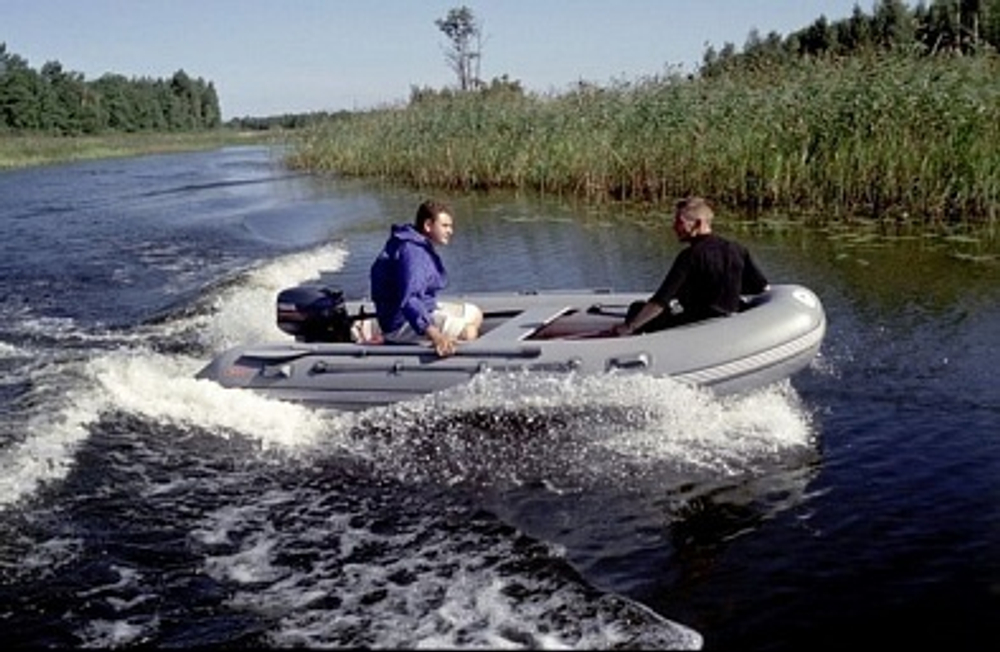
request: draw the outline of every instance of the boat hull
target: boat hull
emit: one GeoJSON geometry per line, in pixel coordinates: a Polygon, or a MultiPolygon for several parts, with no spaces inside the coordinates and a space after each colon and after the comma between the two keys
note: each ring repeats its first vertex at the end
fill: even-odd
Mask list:
{"type": "MultiPolygon", "coordinates": [[[[754,300],[749,308],[736,314],[653,333],[611,338],[602,332],[622,319],[630,302],[647,298],[648,293],[615,293],[604,291],[466,294],[450,298],[477,303],[487,316],[483,334],[476,341],[460,343],[455,355],[440,359],[428,345],[406,345],[293,341],[236,347],[224,352],[198,373],[198,378],[209,379],[226,387],[248,389],[286,400],[318,404],[351,411],[404,401],[457,386],[482,373],[527,372],[593,374],[646,374],[710,388],[720,394],[745,392],[783,379],[807,367],[819,352],[827,325],[821,302],[813,292],[799,285],[778,285],[754,300]]],[[[372,305],[365,301],[347,302],[351,314],[374,312],[372,305]]]]}

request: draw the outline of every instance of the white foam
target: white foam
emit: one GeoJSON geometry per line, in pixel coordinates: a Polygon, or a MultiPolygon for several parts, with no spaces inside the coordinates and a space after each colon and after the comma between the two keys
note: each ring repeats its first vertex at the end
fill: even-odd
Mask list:
{"type": "Polygon", "coordinates": [[[121,352],[98,357],[89,364],[89,374],[97,380],[107,396],[106,403],[120,409],[164,422],[198,426],[220,434],[237,432],[259,440],[263,447],[311,447],[327,427],[319,413],[298,405],[266,398],[256,393],[223,388],[216,383],[193,377],[205,362],[180,356],[166,356],[154,353],[121,352]]]}
{"type": "Polygon", "coordinates": [[[80,592],[79,597],[94,602],[102,601],[115,613],[123,615],[118,619],[99,619],[88,621],[78,634],[85,643],[84,647],[118,647],[132,643],[156,632],[159,626],[159,615],[145,615],[133,616],[127,615],[141,605],[157,598],[154,594],[149,592],[142,573],[134,569],[114,564],[109,568],[117,574],[117,579],[107,584],[97,585],[80,592]],[[132,594],[132,598],[124,599],[118,596],[132,594]]]}
{"type": "Polygon", "coordinates": [[[268,399],[255,393],[224,388],[210,381],[194,379],[194,375],[203,362],[180,356],[166,356],[150,352],[118,351],[99,356],[85,363],[82,376],[90,381],[85,389],[73,389],[59,398],[61,405],[52,400],[47,404],[51,411],[33,415],[24,426],[25,434],[20,441],[9,446],[0,453],[0,506],[10,505],[35,492],[45,483],[62,480],[73,467],[76,448],[89,436],[89,427],[105,410],[116,409],[147,417],[158,422],[199,427],[220,436],[238,433],[258,442],[263,449],[278,447],[288,450],[303,450],[313,447],[321,440],[330,444],[329,432],[336,419],[299,405],[268,399]]]}
{"type": "Polygon", "coordinates": [[[633,395],[642,397],[636,405],[644,408],[645,422],[638,427],[621,431],[604,442],[608,448],[631,458],[652,463],[658,460],[671,459],[719,473],[743,473],[751,469],[758,460],[811,446],[814,440],[811,420],[800,404],[797,394],[787,381],[777,383],[752,393],[719,399],[708,390],[685,386],[662,379],[649,379],[649,383],[638,381],[633,395]]]}
{"type": "Polygon", "coordinates": [[[264,341],[280,341],[293,339],[277,328],[275,316],[275,299],[278,292],[283,289],[316,277],[321,269],[340,269],[346,260],[348,252],[339,244],[332,244],[313,251],[293,255],[275,261],[248,274],[245,281],[217,301],[217,311],[210,325],[209,339],[226,347],[239,343],[256,343],[264,341]]]}
{"type": "MultiPolygon", "coordinates": [[[[808,447],[815,441],[811,420],[788,381],[778,383],[749,394],[720,398],[707,389],[694,387],[668,379],[637,375],[617,376],[613,375],[580,377],[575,375],[549,376],[534,374],[493,375],[485,374],[476,377],[467,385],[426,398],[419,413],[441,415],[479,409],[521,411],[554,409],[570,415],[578,414],[581,426],[591,432],[602,432],[604,436],[591,436],[590,441],[638,463],[650,464],[670,460],[726,473],[747,471],[746,464],[787,450],[808,447]]],[[[414,406],[402,406],[412,413],[414,406]]]]}
{"type": "MultiPolygon", "coordinates": [[[[122,348],[109,352],[100,352],[84,363],[53,360],[31,379],[44,410],[26,416],[23,425],[7,422],[21,430],[14,442],[0,451],[0,507],[11,505],[36,492],[41,485],[65,478],[72,467],[77,446],[89,436],[89,427],[107,409],[119,409],[167,422],[200,426],[222,435],[236,431],[259,441],[264,449],[273,446],[296,448],[312,446],[327,427],[319,413],[302,407],[268,399],[253,393],[225,389],[214,383],[193,378],[206,361],[183,356],[157,354],[143,347],[153,328],[159,336],[190,329],[206,334],[206,339],[221,346],[236,342],[286,338],[274,325],[274,297],[278,290],[318,275],[318,269],[339,269],[348,255],[340,244],[331,244],[318,249],[285,257],[248,273],[240,284],[223,289],[214,299],[215,312],[126,332],[83,331],[70,319],[25,318],[18,329],[76,342],[112,343],[122,348]],[[57,383],[68,389],[54,389],[57,383]]],[[[12,345],[2,344],[0,356],[13,357],[24,353],[12,345]]],[[[32,356],[48,355],[36,350],[32,356]]]]}
{"type": "Polygon", "coordinates": [[[81,636],[87,643],[86,647],[103,648],[114,648],[127,645],[141,640],[144,636],[156,630],[156,622],[139,624],[134,623],[127,620],[96,620],[89,622],[81,636]]]}
{"type": "Polygon", "coordinates": [[[237,344],[249,344],[267,341],[292,341],[291,337],[277,328],[275,316],[275,299],[280,290],[317,278],[321,270],[340,270],[349,255],[341,243],[332,243],[314,250],[293,254],[270,262],[246,273],[236,282],[221,289],[210,299],[208,313],[156,326],[166,335],[186,331],[197,332],[200,341],[216,353],[237,344]]]}
{"type": "Polygon", "coordinates": [[[461,527],[442,530],[436,518],[406,520],[391,528],[371,529],[370,520],[381,520],[377,512],[315,518],[310,503],[323,500],[323,490],[316,487],[316,494],[274,491],[244,507],[227,506],[207,515],[190,536],[194,545],[207,545],[204,571],[230,588],[230,605],[235,609],[263,615],[275,625],[267,642],[280,647],[471,648],[605,649],[641,640],[653,647],[700,649],[701,635],[614,594],[596,596],[568,577],[535,572],[536,563],[518,568],[517,560],[546,554],[542,544],[533,552],[521,550],[518,542],[508,537],[462,531],[461,527]],[[307,569],[288,561],[304,555],[310,560],[307,569]],[[273,527],[275,514],[282,514],[283,528],[273,527]]]}
{"type": "MultiPolygon", "coordinates": [[[[107,392],[109,402],[119,408],[157,420],[201,426],[209,430],[237,432],[260,441],[263,446],[301,447],[313,445],[330,423],[316,411],[300,406],[267,398],[257,393],[223,388],[214,382],[195,379],[195,374],[207,361],[181,356],[169,356],[141,350],[103,356],[91,362],[90,372],[107,392]]],[[[239,284],[225,288],[214,300],[211,314],[197,317],[198,324],[176,322],[165,327],[171,330],[195,327],[216,351],[238,343],[292,340],[275,326],[274,299],[280,289],[317,277],[319,269],[340,269],[348,254],[340,244],[331,244],[315,250],[287,256],[247,273],[239,284]]]]}
{"type": "Polygon", "coordinates": [[[31,415],[23,426],[23,437],[0,452],[0,507],[11,505],[34,493],[46,482],[62,480],[72,467],[76,448],[89,434],[88,426],[99,414],[103,406],[101,398],[92,392],[78,388],[65,393],[65,404],[50,406],[54,409],[31,415]]]}

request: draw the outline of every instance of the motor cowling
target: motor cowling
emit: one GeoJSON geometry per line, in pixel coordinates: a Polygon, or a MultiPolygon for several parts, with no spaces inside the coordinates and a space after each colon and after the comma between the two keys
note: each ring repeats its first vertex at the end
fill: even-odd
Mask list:
{"type": "Polygon", "coordinates": [[[307,286],[286,289],[279,292],[277,299],[277,325],[284,332],[294,336],[298,341],[309,342],[351,342],[351,320],[347,310],[343,294],[340,290],[321,286],[307,286]]]}

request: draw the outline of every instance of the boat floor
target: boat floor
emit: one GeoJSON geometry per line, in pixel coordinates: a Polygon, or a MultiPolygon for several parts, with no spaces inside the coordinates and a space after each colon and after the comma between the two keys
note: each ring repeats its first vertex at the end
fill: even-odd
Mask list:
{"type": "Polygon", "coordinates": [[[538,318],[532,320],[529,315],[519,315],[507,313],[486,313],[480,337],[487,337],[506,324],[516,325],[525,335],[521,339],[529,341],[560,339],[581,339],[606,336],[609,329],[622,322],[624,315],[619,313],[579,311],[571,309],[554,316],[550,309],[547,315],[541,312],[538,318]]]}

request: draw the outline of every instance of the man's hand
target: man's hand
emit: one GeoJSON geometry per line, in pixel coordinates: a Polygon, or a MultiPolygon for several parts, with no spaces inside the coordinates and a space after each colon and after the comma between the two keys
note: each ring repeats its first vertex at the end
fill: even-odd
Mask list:
{"type": "Polygon", "coordinates": [[[426,329],[426,334],[432,342],[435,350],[439,357],[446,357],[455,353],[455,341],[445,335],[435,326],[431,325],[426,329]]]}
{"type": "Polygon", "coordinates": [[[634,334],[634,330],[632,326],[626,323],[622,323],[616,325],[609,329],[610,335],[617,337],[634,334]]]}

